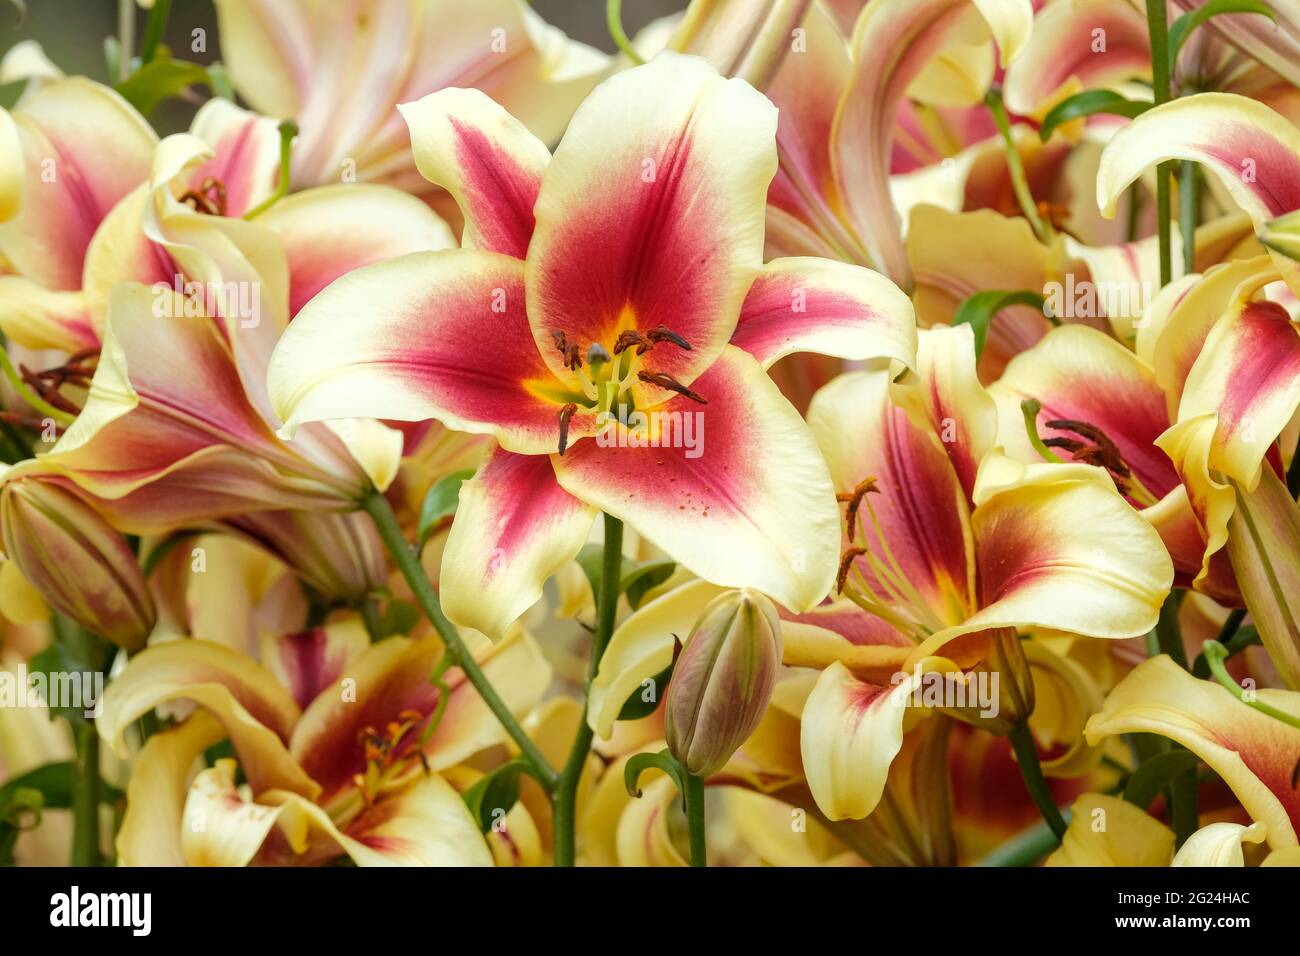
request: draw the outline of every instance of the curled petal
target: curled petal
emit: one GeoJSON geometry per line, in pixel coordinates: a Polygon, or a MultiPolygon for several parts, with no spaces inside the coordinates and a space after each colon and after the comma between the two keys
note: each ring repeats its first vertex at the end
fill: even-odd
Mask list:
{"type": "Polygon", "coordinates": [[[459,206],[465,220],[464,246],[524,258],[535,226],[533,210],[540,189],[542,173],[550,159],[549,150],[526,127],[480,90],[446,89],[398,108],[410,129],[416,164],[424,177],[448,190],[459,206]]]}
{"type": "MultiPolygon", "coordinates": [[[[1252,819],[1265,825],[1269,847],[1276,849],[1297,845],[1296,827],[1300,822],[1300,796],[1292,785],[1296,757],[1300,750],[1300,730],[1247,706],[1215,682],[1197,680],[1163,654],[1139,665],[1112,690],[1102,710],[1090,720],[1085,732],[1090,743],[1116,734],[1150,732],[1172,739],[1198,755],[1225,781],[1252,819]]],[[[1256,691],[1259,700],[1292,715],[1300,717],[1300,696],[1294,692],[1264,689],[1256,691]]]]}
{"type": "Polygon", "coordinates": [[[1266,828],[1258,822],[1248,826],[1227,822],[1218,822],[1202,827],[1189,837],[1174,857],[1171,866],[1180,867],[1245,867],[1243,843],[1259,844],[1265,840],[1266,828]]]}
{"type": "Polygon", "coordinates": [[[320,791],[284,745],[300,713],[290,694],[265,670],[242,654],[224,646],[199,639],[186,639],[155,645],[138,654],[105,691],[101,716],[95,723],[101,736],[125,755],[125,730],[135,720],[158,705],[173,700],[191,700],[207,710],[221,723],[235,748],[248,779],[256,791],[277,787],[312,796],[320,791]]]}
{"type": "Polygon", "coordinates": [[[203,752],[226,736],[221,724],[207,711],[198,710],[182,723],[152,735],[135,758],[127,794],[126,810],[115,841],[120,866],[182,866],[187,864],[182,848],[184,810],[189,783],[203,752]]]}
{"type": "Polygon", "coordinates": [[[877,273],[845,263],[815,258],[782,258],[766,263],[745,298],[731,343],[751,353],[765,369],[789,353],[809,351],[851,360],[894,359],[912,368],[915,364],[916,342],[915,318],[911,302],[892,282],[877,273]]]}

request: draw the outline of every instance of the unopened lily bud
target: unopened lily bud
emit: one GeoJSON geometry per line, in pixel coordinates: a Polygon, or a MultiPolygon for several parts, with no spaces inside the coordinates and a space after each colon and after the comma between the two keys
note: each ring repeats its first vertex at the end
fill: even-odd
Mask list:
{"type": "Polygon", "coordinates": [[[1262,642],[1285,685],[1300,690],[1300,634],[1296,623],[1300,616],[1300,511],[1284,482],[1265,464],[1257,487],[1249,492],[1234,483],[1237,505],[1229,521],[1228,552],[1240,591],[1262,642]]]}
{"type": "Polygon", "coordinates": [[[695,776],[707,777],[721,769],[758,726],[767,708],[782,659],[779,618],[773,604],[760,593],[747,589],[724,593],[706,607],[679,656],[665,701],[665,734],[671,754],[695,776]]]}
{"type": "Polygon", "coordinates": [[[753,0],[719,3],[714,0],[694,0],[668,45],[672,50],[703,56],[726,76],[740,77],[761,91],[771,83],[784,59],[799,43],[797,31],[811,4],[811,0],[753,0]]]}
{"type": "Polygon", "coordinates": [[[32,478],[8,482],[0,493],[0,514],[5,552],[52,607],[90,631],[131,651],[144,645],[155,624],[155,606],[135,556],[120,534],[111,529],[97,512],[77,496],[59,486],[32,478]]]}

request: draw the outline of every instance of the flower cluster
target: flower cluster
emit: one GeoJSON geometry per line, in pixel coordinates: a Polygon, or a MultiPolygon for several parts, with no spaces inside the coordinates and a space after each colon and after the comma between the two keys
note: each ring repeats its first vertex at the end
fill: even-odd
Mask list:
{"type": "Polygon", "coordinates": [[[611,56],[569,38],[521,0],[214,0],[222,62],[212,62],[201,27],[188,54],[160,41],[192,35],[181,10],[157,0],[109,47],[108,82],[67,75],[30,38],[11,46],[0,71],[21,93],[0,119],[0,863],[203,865],[1300,865],[1300,11],[1297,0],[697,0],[629,40],[610,1],[611,56]],[[149,119],[166,100],[189,129],[161,136],[149,119]]]}

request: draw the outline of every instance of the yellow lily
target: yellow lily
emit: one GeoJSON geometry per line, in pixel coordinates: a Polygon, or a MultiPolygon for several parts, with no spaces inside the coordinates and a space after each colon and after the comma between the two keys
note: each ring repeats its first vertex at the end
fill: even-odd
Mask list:
{"type": "MultiPolygon", "coordinates": [[[[198,639],[176,640],[146,649],[108,687],[96,728],[124,756],[126,731],[139,716],[169,702],[192,701],[199,708],[184,721],[149,738],[134,760],[127,811],[117,838],[118,859],[125,865],[180,865],[319,864],[344,855],[360,865],[493,865],[493,851],[445,773],[466,787],[474,774],[454,769],[471,757],[505,741],[505,733],[457,668],[442,675],[446,695],[429,679],[443,651],[438,638],[393,637],[372,645],[358,619],[346,617],[312,630],[267,639],[260,664],[222,645],[198,639]],[[197,757],[227,737],[236,755],[194,772],[197,757]],[[440,719],[426,739],[434,714],[440,719]]],[[[521,632],[494,647],[480,638],[475,653],[504,700],[518,714],[533,706],[545,690],[551,674],[532,638],[521,632]]]]}

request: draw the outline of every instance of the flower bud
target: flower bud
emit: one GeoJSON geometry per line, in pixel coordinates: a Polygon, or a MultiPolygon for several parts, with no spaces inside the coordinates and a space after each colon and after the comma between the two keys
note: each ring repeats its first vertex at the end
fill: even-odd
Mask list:
{"type": "Polygon", "coordinates": [[[0,520],[6,554],[52,607],[92,632],[130,650],[143,646],[155,623],[155,607],[135,556],[121,535],[108,526],[101,516],[79,497],[57,485],[33,479],[8,482],[0,493],[0,520]]]}
{"type": "Polygon", "coordinates": [[[758,726],[767,707],[782,659],[782,647],[778,614],[769,600],[757,591],[749,590],[725,592],[706,607],[679,656],[665,701],[665,734],[670,751],[692,774],[706,778],[721,769],[758,726]]]}

